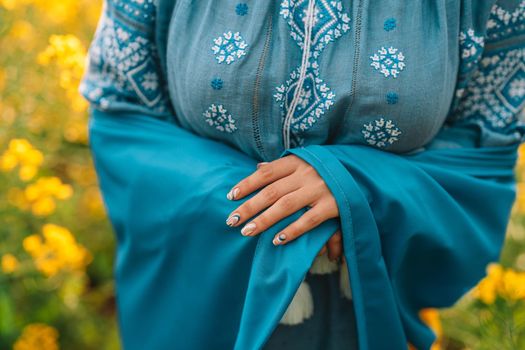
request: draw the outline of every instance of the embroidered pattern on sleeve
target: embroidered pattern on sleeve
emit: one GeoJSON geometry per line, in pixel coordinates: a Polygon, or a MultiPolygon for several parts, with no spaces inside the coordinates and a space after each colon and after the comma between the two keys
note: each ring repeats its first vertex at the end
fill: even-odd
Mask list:
{"type": "Polygon", "coordinates": [[[512,38],[522,31],[525,35],[525,0],[520,2],[515,9],[505,9],[497,4],[493,6],[487,25],[487,33],[486,37],[476,34],[473,29],[468,29],[460,33],[459,41],[460,47],[460,61],[459,74],[451,120],[456,121],[473,122],[495,132],[504,133],[511,131],[518,125],[524,125],[518,115],[525,106],[525,45],[512,44],[512,38]],[[501,45],[502,41],[511,39],[510,44],[501,45]]]}
{"type": "Polygon", "coordinates": [[[94,39],[90,47],[88,59],[88,68],[79,88],[81,93],[90,101],[105,109],[110,107],[113,102],[122,102],[142,105],[158,112],[166,112],[168,108],[167,88],[159,75],[159,69],[157,51],[153,41],[153,29],[155,20],[156,0],[108,1],[105,4],[94,39]]]}
{"type": "MultiPolygon", "coordinates": [[[[342,2],[338,0],[316,0],[313,15],[314,24],[310,36],[310,57],[308,57],[306,73],[302,88],[299,94],[299,101],[290,122],[290,131],[292,146],[302,145],[305,140],[299,135],[314,125],[326,112],[333,104],[335,94],[320,77],[318,60],[323,50],[329,43],[334,41],[350,30],[350,18],[343,10],[342,2]]],[[[308,0],[281,0],[280,14],[287,22],[290,28],[290,36],[304,52],[305,26],[307,19],[308,0]]],[[[291,102],[294,98],[298,84],[300,73],[300,67],[292,71],[288,80],[282,84],[276,87],[275,99],[281,108],[283,121],[287,113],[291,102]]]]}
{"type": "Polygon", "coordinates": [[[506,39],[518,35],[525,34],[525,0],[521,0],[517,7],[513,9],[507,9],[499,5],[498,3],[494,5],[491,11],[491,15],[487,25],[487,42],[492,42],[506,39]]]}

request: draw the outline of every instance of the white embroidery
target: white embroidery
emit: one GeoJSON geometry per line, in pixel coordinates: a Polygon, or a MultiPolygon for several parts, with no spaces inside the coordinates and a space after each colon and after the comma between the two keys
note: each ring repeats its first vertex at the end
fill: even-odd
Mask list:
{"type": "MultiPolygon", "coordinates": [[[[88,67],[80,85],[80,91],[86,98],[104,108],[108,108],[112,101],[120,101],[129,102],[134,96],[138,98],[138,102],[146,106],[162,112],[167,110],[167,94],[159,82],[158,67],[155,61],[157,55],[155,46],[146,33],[138,29],[141,24],[136,22],[137,28],[123,23],[110,17],[104,12],[101,17],[100,23],[89,51],[88,67]]],[[[144,20],[144,15],[149,14],[148,20],[152,20],[152,14],[155,10],[151,0],[144,0],[144,2],[134,6],[143,6],[142,13],[138,7],[134,10],[135,17],[126,18],[131,23],[140,20],[144,20]]]]}
{"type": "Polygon", "coordinates": [[[229,31],[218,37],[213,41],[215,45],[212,46],[212,50],[215,55],[216,59],[218,63],[224,63],[230,64],[236,60],[241,58],[242,56],[246,55],[246,49],[248,45],[246,43],[239,32],[231,33],[233,32],[229,31]]]}
{"type": "Polygon", "coordinates": [[[497,4],[494,5],[491,10],[491,15],[487,24],[487,36],[489,41],[499,40],[514,36],[521,33],[521,34],[525,33],[525,0],[522,0],[517,7],[512,10],[509,10],[497,4]]]}
{"type": "MultiPolygon", "coordinates": [[[[299,95],[299,101],[295,112],[291,122],[291,129],[294,131],[305,131],[315,123],[334,103],[335,95],[323,81],[318,76],[312,68],[307,71],[306,77],[299,95]]],[[[300,69],[298,68],[291,73],[289,79],[283,84],[276,88],[275,98],[283,110],[288,110],[288,106],[293,98],[297,86],[300,69]]]]}
{"type": "MultiPolygon", "coordinates": [[[[343,12],[343,6],[341,0],[320,0],[316,1],[312,12],[308,13],[309,0],[281,0],[280,14],[287,22],[290,28],[290,36],[304,52],[305,32],[305,25],[307,20],[311,20],[312,24],[309,43],[310,53],[304,63],[306,73],[299,96],[299,101],[293,112],[289,124],[292,147],[303,144],[304,140],[300,134],[313,126],[334,103],[335,94],[320,77],[318,59],[327,44],[334,41],[350,30],[350,19],[347,13],[343,12]]],[[[301,66],[291,72],[288,81],[276,87],[274,97],[281,107],[283,119],[289,113],[290,107],[299,82],[301,66]]]]}
{"type": "Polygon", "coordinates": [[[237,129],[234,122],[236,122],[224,107],[223,105],[217,105],[213,104],[202,114],[206,118],[205,120],[210,126],[214,127],[218,130],[223,132],[232,133],[237,129]]]}
{"type": "Polygon", "coordinates": [[[383,148],[388,146],[399,140],[398,136],[402,133],[400,129],[396,127],[396,124],[392,120],[381,117],[363,125],[363,127],[361,131],[367,143],[374,146],[379,148],[383,148]]]}
{"type": "Polygon", "coordinates": [[[372,59],[371,66],[373,67],[381,73],[386,77],[391,77],[397,78],[398,74],[405,68],[405,62],[404,64],[405,57],[401,51],[396,48],[392,47],[387,48],[381,47],[376,54],[370,56],[371,61],[372,59]]]}
{"type": "MultiPolygon", "coordinates": [[[[343,12],[343,7],[340,0],[334,1],[322,0],[316,3],[314,11],[314,27],[312,31],[312,36],[311,47],[313,57],[318,58],[321,52],[327,44],[340,37],[350,29],[350,19],[347,13],[343,12]]],[[[304,26],[306,18],[306,11],[308,4],[308,0],[283,0],[281,3],[280,13],[287,21],[291,29],[290,35],[303,50],[304,36],[304,26]]]]}
{"type": "Polygon", "coordinates": [[[493,129],[500,129],[508,127],[515,121],[515,114],[521,110],[525,104],[525,48],[496,52],[483,58],[479,70],[474,73],[466,89],[464,97],[458,109],[460,117],[480,120],[486,125],[493,129]]]}

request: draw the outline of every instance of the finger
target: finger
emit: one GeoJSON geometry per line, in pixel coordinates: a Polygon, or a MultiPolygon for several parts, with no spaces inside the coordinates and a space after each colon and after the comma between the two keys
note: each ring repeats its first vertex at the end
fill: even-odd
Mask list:
{"type": "Polygon", "coordinates": [[[290,174],[293,173],[299,163],[296,156],[285,156],[259,167],[256,171],[233,186],[231,190],[228,192],[227,197],[230,200],[236,200],[244,197],[256,190],[290,174]]]}
{"type": "Polygon", "coordinates": [[[241,229],[241,233],[246,236],[253,236],[262,232],[284,218],[312,203],[315,193],[302,188],[289,193],[278,199],[275,203],[254,219],[247,224],[241,229]]]}
{"type": "Polygon", "coordinates": [[[314,228],[323,222],[331,218],[336,217],[331,211],[330,207],[322,203],[313,205],[311,209],[302,214],[299,219],[298,219],[284,229],[274,237],[273,242],[274,245],[282,245],[292,241],[306,232],[314,228]]]}
{"type": "Polygon", "coordinates": [[[341,232],[338,230],[335,234],[331,236],[327,243],[328,247],[328,256],[330,260],[335,261],[340,258],[341,255],[343,250],[343,245],[341,232]]]}
{"type": "Polygon", "coordinates": [[[294,179],[293,175],[291,175],[280,179],[273,183],[268,185],[251,198],[243,203],[237,208],[230,213],[226,221],[226,224],[232,227],[238,226],[278,201],[282,197],[298,189],[301,185],[294,179]]]}
{"type": "Polygon", "coordinates": [[[326,245],[323,245],[323,246],[319,252],[318,252],[317,256],[321,256],[327,252],[327,248],[326,245]]]}

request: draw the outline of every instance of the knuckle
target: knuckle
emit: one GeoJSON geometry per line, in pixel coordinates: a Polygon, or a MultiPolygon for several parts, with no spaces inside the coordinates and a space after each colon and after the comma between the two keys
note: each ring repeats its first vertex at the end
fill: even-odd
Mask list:
{"type": "Polygon", "coordinates": [[[251,213],[253,209],[253,203],[252,205],[251,201],[246,201],[239,207],[239,211],[242,213],[251,213]]]}
{"type": "Polygon", "coordinates": [[[263,229],[269,226],[270,226],[271,218],[266,214],[262,214],[258,216],[254,221],[259,229],[263,229]]]}
{"type": "Polygon", "coordinates": [[[277,189],[273,186],[268,186],[262,190],[262,195],[265,201],[274,203],[278,198],[279,196],[279,193],[277,189]]]}
{"type": "Polygon", "coordinates": [[[280,207],[285,210],[289,210],[293,209],[295,200],[290,196],[288,194],[287,196],[281,197],[279,201],[280,207]]]}
{"type": "Polygon", "coordinates": [[[271,179],[274,171],[272,166],[269,165],[271,164],[267,164],[267,165],[258,169],[259,174],[262,179],[267,180],[271,179]]]}
{"type": "Polygon", "coordinates": [[[312,176],[317,175],[317,172],[312,166],[308,165],[303,169],[303,175],[311,177],[312,176]]]}
{"type": "Polygon", "coordinates": [[[310,214],[305,217],[305,225],[308,227],[314,227],[321,223],[321,217],[317,214],[310,214]]]}

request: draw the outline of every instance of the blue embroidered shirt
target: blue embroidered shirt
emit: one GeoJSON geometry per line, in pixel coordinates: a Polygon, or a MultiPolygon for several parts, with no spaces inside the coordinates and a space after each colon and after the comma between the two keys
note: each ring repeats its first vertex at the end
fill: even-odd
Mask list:
{"type": "Polygon", "coordinates": [[[469,0],[442,2],[394,2],[359,0],[348,2],[333,0],[229,1],[107,0],[90,50],[89,68],[79,89],[96,107],[107,111],[125,109],[171,119],[185,128],[203,136],[221,140],[260,160],[274,160],[285,148],[313,144],[365,144],[392,152],[409,152],[424,148],[447,146],[468,142],[483,146],[505,145],[523,141],[524,130],[518,115],[525,104],[525,0],[469,0]]]}

